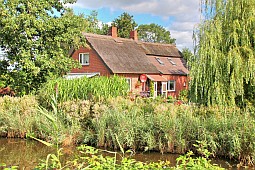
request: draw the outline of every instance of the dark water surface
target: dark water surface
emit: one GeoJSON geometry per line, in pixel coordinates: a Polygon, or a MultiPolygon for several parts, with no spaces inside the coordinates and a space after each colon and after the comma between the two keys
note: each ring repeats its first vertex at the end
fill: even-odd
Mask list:
{"type": "MultiPolygon", "coordinates": [[[[0,163],[4,163],[8,165],[17,165],[21,169],[32,169],[39,163],[41,159],[45,160],[48,154],[56,152],[54,148],[48,147],[41,143],[36,141],[31,140],[17,139],[10,139],[0,138],[0,163]]],[[[139,161],[146,162],[156,162],[160,160],[164,161],[166,160],[170,161],[173,166],[176,164],[176,158],[180,155],[174,154],[161,154],[157,152],[152,152],[148,153],[137,153],[131,158],[133,158],[139,161]]],[[[236,169],[236,163],[224,160],[213,160],[213,162],[227,169],[236,169]],[[232,168],[229,167],[232,166],[232,168]]],[[[75,148],[64,148],[63,152],[64,152],[65,157],[72,157],[75,153],[75,148]]],[[[114,156],[114,154],[110,154],[103,151],[103,155],[114,156]]]]}

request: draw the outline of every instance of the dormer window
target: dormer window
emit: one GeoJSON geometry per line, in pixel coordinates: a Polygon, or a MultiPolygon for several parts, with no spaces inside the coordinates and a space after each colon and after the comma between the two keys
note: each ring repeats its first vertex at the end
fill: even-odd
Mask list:
{"type": "Polygon", "coordinates": [[[156,60],[162,65],[164,65],[163,61],[161,61],[159,57],[156,57],[156,60]]]}
{"type": "Polygon", "coordinates": [[[168,58],[168,60],[172,65],[176,66],[176,63],[170,58],[168,58]]]}
{"type": "Polygon", "coordinates": [[[89,53],[79,53],[79,61],[81,65],[89,65],[89,53]]]}

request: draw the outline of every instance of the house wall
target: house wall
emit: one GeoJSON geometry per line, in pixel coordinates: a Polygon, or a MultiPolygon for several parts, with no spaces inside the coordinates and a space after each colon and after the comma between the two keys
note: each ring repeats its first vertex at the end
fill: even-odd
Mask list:
{"type": "Polygon", "coordinates": [[[89,65],[84,65],[80,68],[75,68],[71,70],[71,73],[91,73],[100,72],[100,75],[105,76],[107,76],[111,74],[109,69],[107,67],[103,62],[102,60],[94,50],[90,48],[87,48],[81,47],[72,54],[73,59],[79,60],[79,53],[89,53],[89,65]]]}
{"type": "MultiPolygon", "coordinates": [[[[100,72],[100,75],[103,76],[108,76],[113,75],[103,62],[101,58],[98,55],[93,49],[81,47],[81,48],[75,51],[72,55],[73,59],[79,60],[79,53],[89,53],[90,58],[89,59],[89,65],[84,65],[80,68],[75,68],[71,70],[71,73],[91,73],[100,72]]],[[[131,82],[131,92],[135,94],[140,94],[140,93],[142,90],[142,83],[138,88],[136,85],[139,79],[140,75],[141,74],[118,74],[116,75],[122,76],[126,78],[130,78],[131,82]]]]}
{"type": "MultiPolygon", "coordinates": [[[[89,53],[90,58],[89,65],[84,65],[80,68],[75,68],[71,70],[71,73],[95,73],[100,72],[101,77],[102,76],[108,76],[112,75],[111,71],[109,69],[98,55],[93,49],[81,47],[81,48],[75,51],[72,55],[73,59],[79,60],[79,53],[89,53]]],[[[168,96],[170,95],[174,97],[178,97],[180,91],[186,89],[188,89],[188,80],[187,76],[177,75],[164,75],[164,77],[168,80],[175,80],[176,82],[175,91],[169,91],[167,92],[168,96]],[[185,82],[186,86],[183,86],[185,82]]],[[[119,74],[117,75],[132,79],[131,80],[131,93],[139,95],[141,91],[142,93],[142,84],[141,82],[139,87],[137,85],[139,81],[140,74],[134,74],[128,73],[130,74],[119,74]]]]}
{"type": "Polygon", "coordinates": [[[117,75],[122,76],[126,78],[130,78],[131,80],[131,91],[134,95],[135,94],[139,95],[140,93],[141,91],[142,93],[142,84],[141,82],[139,87],[138,85],[137,87],[139,79],[140,75],[141,74],[119,74],[117,75]]]}
{"type": "Polygon", "coordinates": [[[177,98],[179,94],[180,91],[183,90],[188,89],[188,77],[183,75],[164,75],[164,77],[168,80],[174,80],[176,81],[175,90],[176,91],[168,91],[168,97],[169,95],[177,98]],[[185,83],[185,87],[184,85],[185,83]]]}

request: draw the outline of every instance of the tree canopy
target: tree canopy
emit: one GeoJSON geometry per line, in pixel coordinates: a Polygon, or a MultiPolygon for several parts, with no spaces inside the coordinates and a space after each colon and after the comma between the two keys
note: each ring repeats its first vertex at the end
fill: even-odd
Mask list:
{"type": "Polygon", "coordinates": [[[255,50],[254,48],[255,36],[254,32],[255,28],[255,1],[240,0],[236,1],[230,0],[222,0],[206,1],[202,0],[202,14],[205,18],[195,32],[195,39],[197,44],[195,57],[191,69],[191,92],[193,101],[209,105],[232,105],[239,104],[246,100],[249,100],[253,94],[247,93],[252,89],[254,93],[255,77],[255,50]]]}
{"type": "Polygon", "coordinates": [[[189,63],[193,61],[191,60],[195,57],[194,56],[190,49],[186,47],[184,47],[181,52],[183,56],[183,58],[189,63]]]}
{"type": "MultiPolygon", "coordinates": [[[[133,31],[138,26],[137,31],[138,29],[139,40],[147,42],[170,43],[168,44],[175,43],[175,39],[171,37],[170,31],[167,30],[163,27],[159,25],[152,23],[153,24],[148,24],[138,25],[133,18],[133,16],[125,12],[119,16],[119,17],[112,21],[112,26],[116,26],[118,29],[118,36],[124,38],[129,38],[130,36],[130,31],[133,31]]],[[[85,17],[86,32],[94,33],[98,34],[107,35],[108,33],[109,27],[107,24],[103,23],[99,23],[97,11],[92,11],[91,14],[85,17]],[[103,24],[100,27],[99,24],[103,24]]]]}
{"type": "Polygon", "coordinates": [[[130,36],[130,32],[134,30],[137,25],[137,24],[133,18],[133,16],[125,12],[122,14],[117,18],[113,21],[112,26],[116,26],[118,29],[118,36],[122,38],[129,38],[130,36]]]}
{"type": "Polygon", "coordinates": [[[170,31],[167,30],[163,27],[159,25],[153,23],[151,24],[147,24],[139,25],[138,30],[137,28],[138,32],[139,38],[141,41],[157,43],[169,43],[167,44],[175,43],[175,40],[177,39],[171,38],[170,31]]]}
{"type": "Polygon", "coordinates": [[[71,0],[62,1],[56,0],[0,0],[0,44],[2,49],[6,51],[6,55],[7,61],[1,61],[1,69],[0,78],[6,77],[5,78],[7,85],[11,85],[15,90],[21,93],[28,93],[33,90],[38,89],[42,83],[46,82],[48,78],[55,76],[59,76],[67,72],[76,65],[76,62],[68,56],[68,51],[71,46],[78,47],[83,41],[83,37],[80,30],[84,30],[81,17],[74,15],[72,11],[64,6],[75,1],[71,0]]]}
{"type": "Polygon", "coordinates": [[[101,24],[98,18],[98,12],[94,10],[89,14],[91,15],[86,16],[85,19],[85,32],[94,33],[96,34],[107,35],[109,30],[109,25],[106,24],[101,22],[101,24]]]}

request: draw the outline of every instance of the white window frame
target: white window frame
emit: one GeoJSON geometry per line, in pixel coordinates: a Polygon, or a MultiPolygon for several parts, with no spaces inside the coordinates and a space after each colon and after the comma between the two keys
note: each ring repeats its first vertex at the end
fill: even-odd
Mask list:
{"type": "Polygon", "coordinates": [[[168,60],[172,65],[176,66],[177,64],[170,58],[168,58],[168,60]]]}
{"type": "Polygon", "coordinates": [[[90,56],[89,58],[89,53],[79,53],[79,61],[81,65],[89,65],[89,60],[90,56]],[[88,56],[87,61],[86,63],[86,56],[88,56]]]}
{"type": "Polygon", "coordinates": [[[132,82],[131,78],[126,78],[126,80],[129,85],[129,91],[133,90],[132,89],[132,82]]]}
{"type": "Polygon", "coordinates": [[[154,58],[159,62],[160,65],[164,65],[164,62],[158,57],[154,58]]]}
{"type": "Polygon", "coordinates": [[[167,83],[167,91],[175,91],[176,89],[176,81],[174,80],[169,80],[167,83]],[[174,88],[171,90],[170,87],[170,83],[173,83],[174,88]]]}

